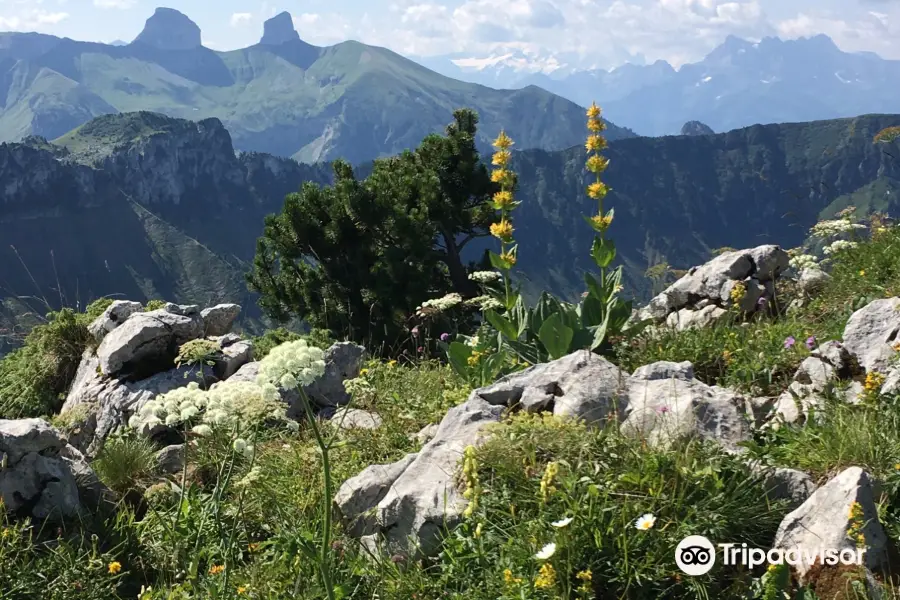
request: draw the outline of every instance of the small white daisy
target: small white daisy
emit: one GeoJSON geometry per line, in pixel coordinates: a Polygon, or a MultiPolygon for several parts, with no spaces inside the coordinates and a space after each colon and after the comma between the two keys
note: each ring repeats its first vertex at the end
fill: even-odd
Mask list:
{"type": "Polygon", "coordinates": [[[552,526],[557,528],[561,528],[565,527],[571,523],[573,519],[572,517],[566,517],[566,518],[556,521],[552,523],[552,526]]]}
{"type": "Polygon", "coordinates": [[[544,546],[534,557],[540,560],[544,560],[548,559],[552,557],[556,550],[556,544],[551,542],[544,546]]]}
{"type": "Polygon", "coordinates": [[[637,529],[645,531],[651,529],[654,525],[656,521],[656,517],[650,513],[646,513],[636,520],[635,525],[637,529]]]}

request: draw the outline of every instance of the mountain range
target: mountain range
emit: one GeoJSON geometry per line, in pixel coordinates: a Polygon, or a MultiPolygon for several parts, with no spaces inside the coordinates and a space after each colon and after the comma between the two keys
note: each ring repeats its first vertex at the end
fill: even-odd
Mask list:
{"type": "Polygon", "coordinates": [[[642,135],[675,135],[686,121],[700,120],[720,132],[760,123],[793,122],[849,117],[869,113],[891,113],[900,111],[900,99],[896,91],[900,83],[900,61],[882,59],[874,53],[850,53],[841,51],[827,35],[817,36],[786,41],[771,36],[754,43],[731,35],[701,61],[684,65],[677,70],[662,59],[646,66],[628,63],[609,71],[601,69],[572,69],[564,60],[545,55],[525,55],[520,52],[497,53],[486,57],[473,57],[460,54],[420,60],[437,71],[454,78],[508,88],[535,85],[583,105],[595,100],[604,107],[604,113],[609,119],[642,135]]]}
{"type": "MultiPolygon", "coordinates": [[[[485,149],[503,127],[525,148],[563,149],[582,142],[585,110],[575,103],[531,85],[517,90],[497,90],[448,78],[388,50],[351,41],[321,48],[301,41],[287,12],[266,21],[260,43],[238,50],[220,53],[202,46],[200,27],[179,11],[160,7],[147,21],[143,31],[128,45],[104,45],[33,33],[0,33],[0,141],[15,141],[32,134],[54,139],[99,115],[146,110],[187,119],[218,118],[227,126],[238,150],[266,152],[311,163],[341,157],[355,163],[398,153],[419,143],[426,134],[441,131],[451,110],[464,106],[476,109],[481,117],[479,145],[485,149]]],[[[610,124],[608,133],[611,140],[635,134],[610,124]]]]}
{"type": "MultiPolygon", "coordinates": [[[[7,317],[44,305],[80,305],[103,294],[134,299],[158,298],[208,305],[227,300],[245,304],[252,319],[259,316],[243,282],[266,214],[280,210],[284,196],[309,180],[323,185],[331,180],[329,164],[305,165],[290,159],[256,152],[236,153],[229,132],[216,117],[194,122],[146,112],[103,115],[51,142],[34,135],[19,143],[0,144],[0,180],[5,184],[0,203],[0,297],[7,317]]],[[[617,210],[613,232],[626,273],[628,291],[646,299],[650,285],[643,272],[663,260],[680,269],[708,260],[711,250],[725,245],[746,247],[766,243],[798,246],[820,214],[852,203],[872,209],[894,209],[900,189],[900,148],[872,143],[874,134],[886,127],[900,125],[900,115],[875,115],[849,119],[794,124],[755,126],[727,133],[626,139],[609,144],[610,167],[605,178],[613,189],[607,200],[617,210]]],[[[571,299],[582,291],[583,272],[591,268],[589,253],[592,231],[581,218],[596,209],[583,192],[588,179],[581,146],[560,151],[532,150],[515,151],[512,166],[519,175],[515,220],[520,274],[530,292],[545,288],[571,299]]],[[[469,248],[475,259],[491,241],[487,238],[469,248]]],[[[356,169],[360,177],[369,169],[364,165],[356,169]]]]}

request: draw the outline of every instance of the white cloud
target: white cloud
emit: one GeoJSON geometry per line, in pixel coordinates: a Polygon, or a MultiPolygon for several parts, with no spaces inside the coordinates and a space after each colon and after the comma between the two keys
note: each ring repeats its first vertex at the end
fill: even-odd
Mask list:
{"type": "Polygon", "coordinates": [[[233,27],[237,27],[245,23],[249,22],[253,19],[253,15],[250,13],[233,13],[230,18],[230,25],[233,27]]]}
{"type": "Polygon", "coordinates": [[[4,30],[19,31],[25,31],[40,30],[45,28],[49,25],[56,25],[68,18],[70,14],[63,12],[52,12],[40,9],[30,9],[8,17],[0,16],[0,29],[4,30]]]}
{"type": "Polygon", "coordinates": [[[780,21],[777,25],[778,35],[787,39],[812,36],[823,33],[831,37],[841,49],[851,52],[865,50],[877,52],[886,58],[900,59],[900,49],[895,41],[900,38],[900,18],[892,21],[888,14],[871,11],[855,15],[843,13],[822,12],[799,13],[796,17],[780,21]]]}
{"type": "Polygon", "coordinates": [[[127,9],[133,7],[135,4],[136,0],[93,0],[93,5],[96,7],[106,9],[127,9]]]}

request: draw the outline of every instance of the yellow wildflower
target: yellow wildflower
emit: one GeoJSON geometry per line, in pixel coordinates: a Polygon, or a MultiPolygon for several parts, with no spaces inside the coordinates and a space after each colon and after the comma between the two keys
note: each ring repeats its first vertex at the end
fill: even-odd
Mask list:
{"type": "Polygon", "coordinates": [[[738,281],[731,290],[730,297],[733,303],[737,304],[742,301],[746,294],[746,286],[742,282],[738,281]]]}
{"type": "Polygon", "coordinates": [[[605,216],[601,215],[596,215],[591,218],[591,222],[596,230],[602,232],[607,230],[611,224],[613,220],[613,215],[607,215],[605,216]]]}
{"type": "Polygon", "coordinates": [[[586,569],[577,573],[575,577],[583,583],[578,587],[578,591],[584,594],[587,594],[591,592],[592,573],[590,569],[586,569]]]}
{"type": "Polygon", "coordinates": [[[117,574],[121,571],[122,567],[121,563],[117,561],[109,562],[108,569],[108,574],[117,574]]]}
{"type": "Polygon", "coordinates": [[[507,150],[501,150],[493,154],[492,161],[492,165],[500,167],[506,167],[511,159],[511,153],[507,150]]]}
{"type": "Polygon", "coordinates": [[[609,164],[609,159],[600,155],[594,154],[589,157],[586,163],[586,168],[593,173],[600,173],[605,171],[609,164]]]}
{"type": "Polygon", "coordinates": [[[601,109],[597,106],[595,102],[592,102],[591,106],[587,109],[586,115],[590,118],[598,118],[601,113],[601,109]]]}
{"type": "Polygon", "coordinates": [[[484,354],[484,352],[475,350],[470,355],[467,359],[468,366],[473,366],[477,365],[481,358],[484,354]]]}
{"type": "Polygon", "coordinates": [[[604,137],[599,135],[593,134],[588,136],[585,146],[588,152],[598,152],[603,150],[607,148],[608,144],[604,137]]]}
{"type": "Polygon", "coordinates": [[[393,367],[397,365],[397,361],[392,359],[393,360],[389,360],[387,364],[388,364],[389,367],[393,367]]]}
{"type": "Polygon", "coordinates": [[[209,570],[209,574],[212,575],[217,575],[223,572],[225,569],[224,565],[213,565],[209,570]]]}
{"type": "Polygon", "coordinates": [[[600,199],[606,196],[608,191],[608,187],[603,183],[598,181],[592,183],[587,186],[587,193],[590,198],[595,199],[600,199]]]}
{"type": "Polygon", "coordinates": [[[900,470],[900,463],[896,463],[895,466],[895,470],[900,470]]]}
{"type": "Polygon", "coordinates": [[[504,581],[507,586],[511,586],[519,584],[522,582],[522,579],[518,577],[514,577],[511,570],[508,568],[503,571],[504,581]]]}
{"type": "Polygon", "coordinates": [[[731,351],[726,349],[727,350],[724,350],[722,354],[723,358],[726,363],[726,364],[730,364],[732,362],[733,358],[732,353],[731,351]]]}
{"type": "Polygon", "coordinates": [[[482,523],[479,522],[476,526],[474,533],[474,538],[477,538],[476,539],[481,537],[483,526],[482,528],[482,523]]]}
{"type": "Polygon", "coordinates": [[[859,271],[859,275],[862,277],[865,277],[866,273],[867,272],[863,269],[859,271]]]}
{"type": "Polygon", "coordinates": [[[512,193],[510,191],[504,190],[496,193],[493,195],[494,208],[498,210],[509,210],[513,205],[514,201],[512,193]]]}
{"type": "Polygon", "coordinates": [[[885,376],[880,373],[872,371],[867,374],[864,385],[864,390],[869,393],[877,392],[881,387],[884,382],[885,376]]]}
{"type": "Polygon", "coordinates": [[[506,181],[511,176],[511,172],[506,169],[501,168],[495,170],[491,172],[491,181],[495,183],[502,183],[506,181]]]}
{"type": "Polygon", "coordinates": [[[512,238],[514,230],[511,223],[503,217],[499,223],[490,224],[490,233],[495,237],[505,242],[509,242],[512,238]]]}
{"type": "Polygon", "coordinates": [[[505,133],[502,129],[498,136],[492,143],[493,147],[497,148],[501,150],[508,150],[514,143],[512,139],[505,133]]]}
{"type": "Polygon", "coordinates": [[[245,586],[239,586],[236,591],[238,595],[242,595],[246,593],[247,591],[247,587],[245,586]]]}
{"type": "Polygon", "coordinates": [[[369,369],[365,368],[361,369],[360,368],[359,375],[361,376],[365,376],[369,373],[369,369]]]}
{"type": "Polygon", "coordinates": [[[517,260],[515,253],[509,252],[502,252],[500,255],[500,260],[511,267],[515,265],[517,260]]]}
{"type": "Polygon", "coordinates": [[[546,466],[540,482],[540,490],[543,502],[546,502],[549,498],[556,490],[555,486],[553,486],[554,479],[558,473],[559,467],[557,463],[551,461],[546,466]]]}
{"type": "Polygon", "coordinates": [[[605,124],[598,118],[588,118],[588,129],[593,132],[598,133],[606,129],[605,124]]]}
{"type": "Polygon", "coordinates": [[[556,572],[551,563],[544,563],[541,567],[538,576],[535,581],[535,587],[539,589],[547,589],[553,587],[556,582],[556,572]]]}

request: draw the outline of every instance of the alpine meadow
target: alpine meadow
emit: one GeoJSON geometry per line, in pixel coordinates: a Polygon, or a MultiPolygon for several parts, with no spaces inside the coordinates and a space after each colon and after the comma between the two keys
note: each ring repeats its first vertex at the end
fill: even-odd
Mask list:
{"type": "Polygon", "coordinates": [[[526,0],[510,5],[474,0],[419,4],[350,0],[304,6],[242,0],[154,8],[144,1],[1,2],[0,79],[0,600],[900,600],[900,221],[900,5],[870,0],[777,3],[772,0],[526,0]]]}

